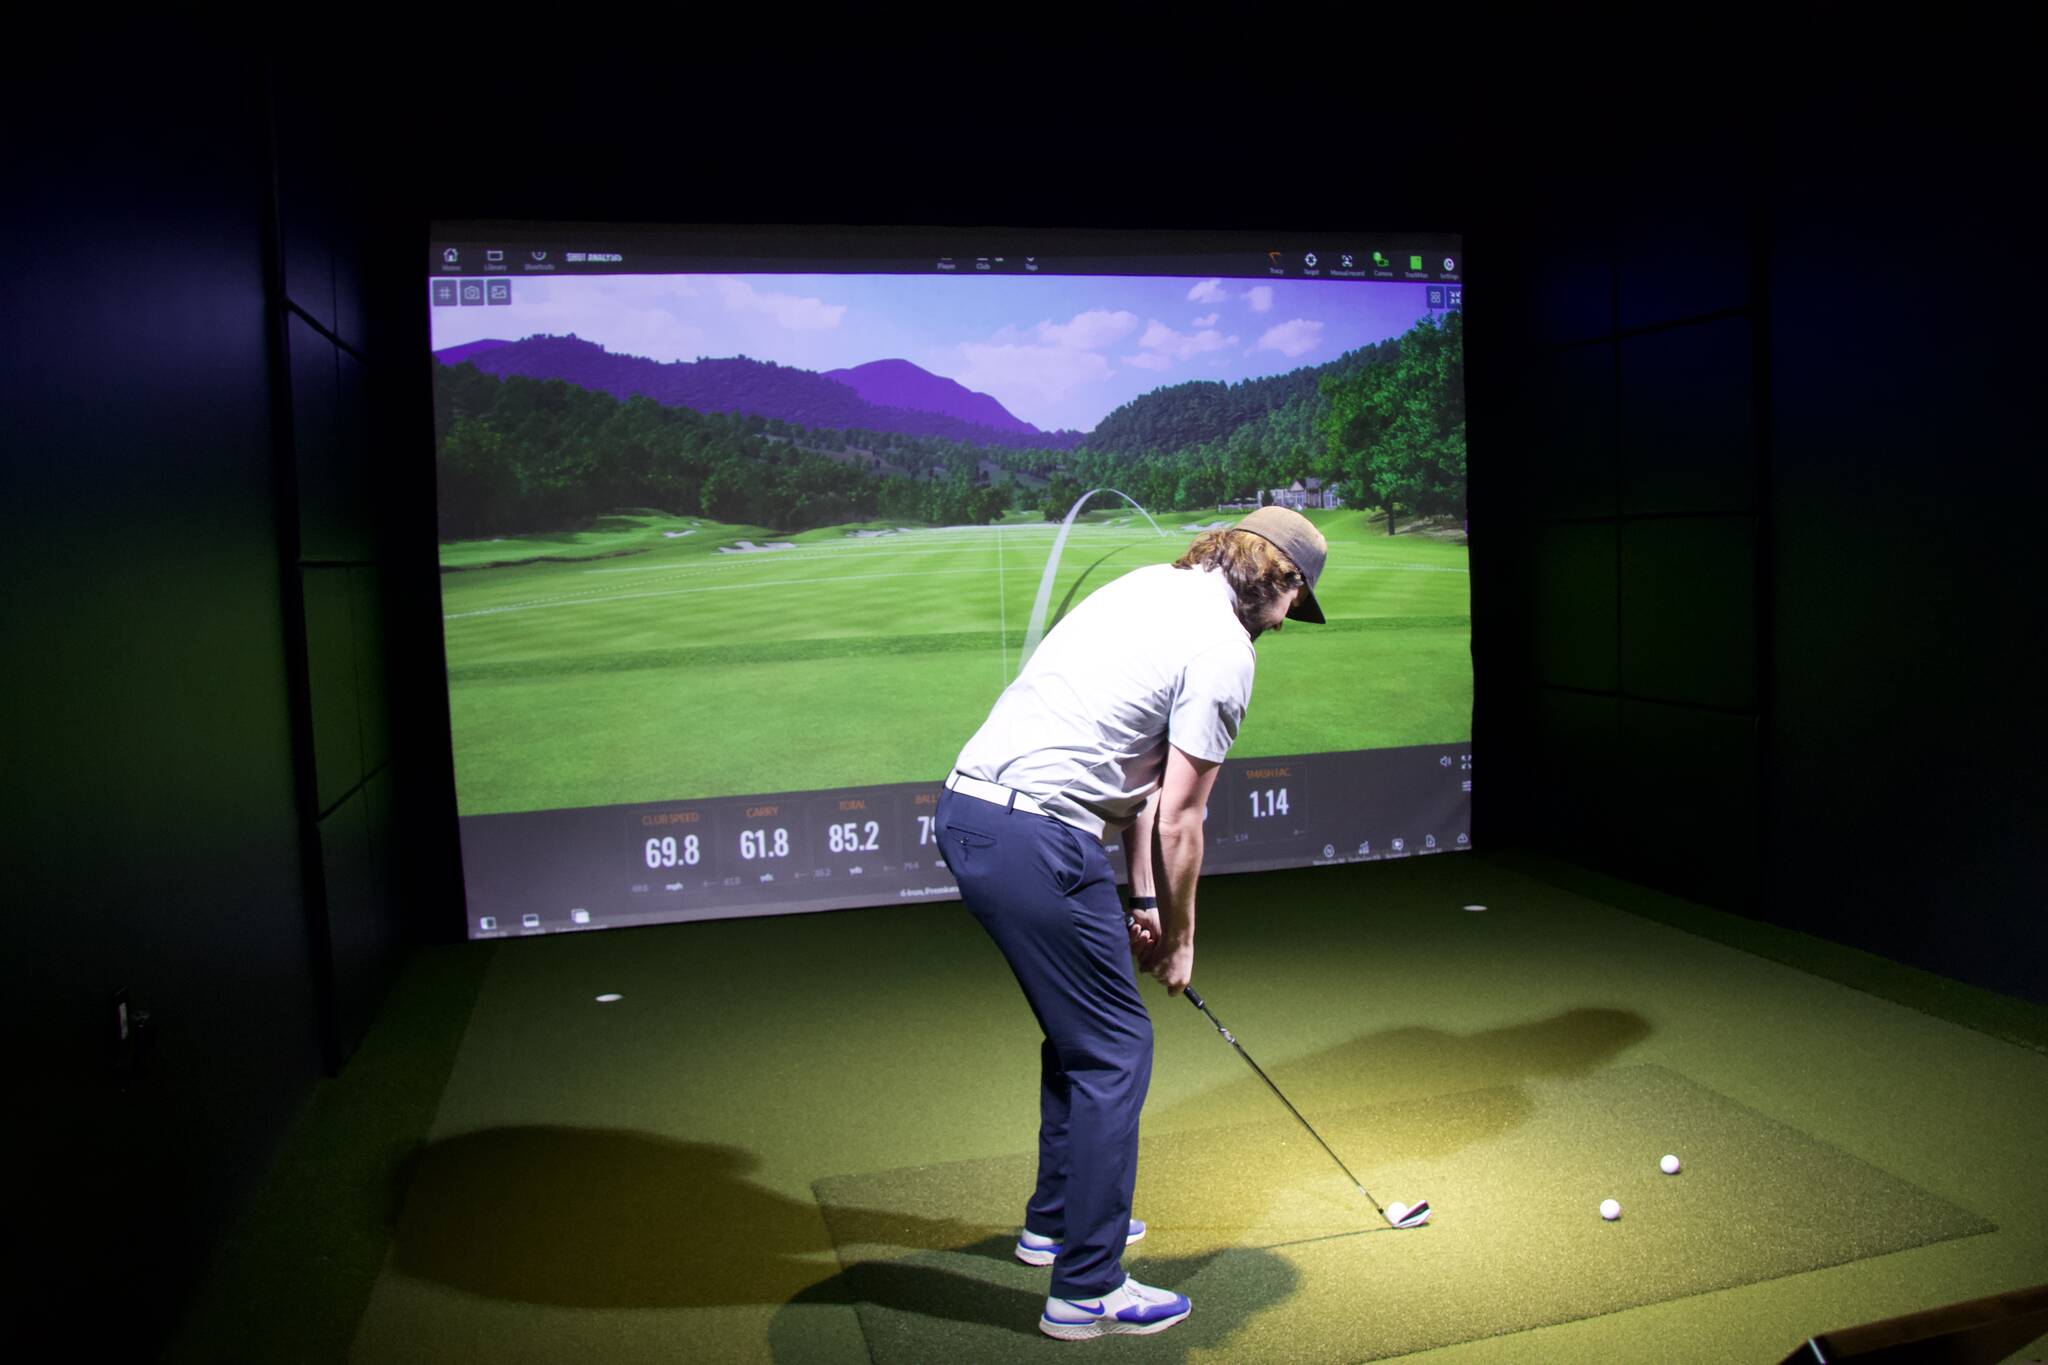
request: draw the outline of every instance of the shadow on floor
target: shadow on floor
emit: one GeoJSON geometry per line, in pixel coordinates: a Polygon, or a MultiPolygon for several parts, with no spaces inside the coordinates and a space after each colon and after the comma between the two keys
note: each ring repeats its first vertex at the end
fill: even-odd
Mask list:
{"type": "MultiPolygon", "coordinates": [[[[889,1209],[835,1208],[840,1243],[917,1249],[909,1259],[864,1262],[836,1274],[828,1258],[835,1245],[816,1201],[788,1197],[746,1178],[758,1163],[750,1153],[734,1147],[675,1141],[635,1131],[534,1125],[489,1129],[428,1145],[397,1173],[394,1266],[403,1273],[489,1298],[569,1307],[612,1308],[856,1302],[994,1326],[1020,1317],[1031,1332],[1043,1291],[1011,1303],[975,1273],[956,1286],[960,1268],[1006,1258],[1008,1228],[889,1209]]],[[[1365,1037],[1273,1069],[1276,1079],[1312,1116],[1381,1101],[1589,1073],[1650,1033],[1640,1016],[1615,1010],[1581,1008],[1536,1023],[1460,1036],[1420,1028],[1365,1037]]],[[[1441,1155],[1520,1122],[1527,1111],[1509,1091],[1506,1107],[1476,1108],[1456,1125],[1418,1106],[1412,1124],[1391,1109],[1375,1133],[1376,1160],[1441,1155]]],[[[1219,1116],[1237,1110],[1262,1116],[1272,1102],[1262,1083],[1248,1073],[1198,1100],[1219,1116]]]]}
{"type": "MultiPolygon", "coordinates": [[[[1260,1042],[1247,1038],[1238,1019],[1228,1019],[1242,1044],[1312,1123],[1366,1106],[1389,1106],[1385,1114],[1375,1116],[1375,1152],[1381,1160],[1441,1157],[1507,1130],[1527,1117],[1529,1102],[1515,1087],[1524,1081],[1588,1076],[1651,1035],[1649,1023],[1634,1012],[1605,1008],[1580,1008],[1528,1023],[1460,1035],[1434,1029],[1402,1028],[1362,1037],[1301,1058],[1273,1064],[1260,1057],[1260,1042]],[[1462,1123],[1445,1123],[1439,1112],[1428,1123],[1402,1124],[1398,1102],[1469,1091],[1498,1089],[1490,1104],[1466,1106],[1462,1123]]],[[[1235,1069],[1236,1077],[1169,1107],[1168,1113],[1199,1107],[1210,1121],[1225,1123],[1263,1116],[1277,1107],[1264,1083],[1233,1057],[1213,1063],[1235,1069]]],[[[1233,1051],[1218,1037],[1216,1047],[1222,1055],[1233,1051]]]]}
{"type": "MultiPolygon", "coordinates": [[[[521,1125],[487,1130],[427,1145],[396,1176],[403,1206],[394,1243],[395,1266],[406,1274],[494,1299],[585,1308],[671,1307],[782,1303],[833,1273],[830,1238],[816,1202],[789,1198],[745,1178],[757,1163],[749,1152],[725,1146],[673,1141],[633,1131],[521,1125]]],[[[958,1246],[989,1238],[994,1229],[895,1211],[836,1210],[866,1242],[958,1246]]]]}

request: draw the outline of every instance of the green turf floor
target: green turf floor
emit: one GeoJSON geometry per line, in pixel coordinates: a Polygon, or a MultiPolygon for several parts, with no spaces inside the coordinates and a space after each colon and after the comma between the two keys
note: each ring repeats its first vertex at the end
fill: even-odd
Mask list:
{"type": "MultiPolygon", "coordinates": [[[[1131,1273],[1172,1283],[1198,1304],[1199,1327],[1148,1347],[1147,1357],[1181,1354],[1194,1341],[1240,1358],[1332,1362],[1379,1359],[1761,1281],[1993,1230],[1994,1224],[1660,1067],[1648,1065],[1334,1111],[1316,1125],[1335,1150],[1370,1166],[1379,1200],[1429,1198],[1434,1215],[1423,1229],[1392,1230],[1290,1116],[1145,1141],[1136,1203],[1160,1228],[1128,1257],[1131,1273]],[[1661,1173],[1657,1160],[1673,1146],[1686,1151],[1677,1175],[1661,1173]],[[1623,1216],[1609,1223],[1598,1212],[1602,1199],[1617,1198],[1623,1216]]],[[[1042,1348],[1030,1317],[1009,1311],[1017,1295],[1043,1294],[1047,1276],[1010,1259],[1015,1192],[1031,1188],[1035,1157],[1019,1155],[819,1180],[816,1185],[844,1272],[807,1296],[853,1303],[876,1361],[1009,1360],[1042,1348]]],[[[1598,1037],[1603,1022],[1580,1019],[1569,1030],[1598,1037]]]]}
{"type": "MultiPolygon", "coordinates": [[[[1153,1343],[1104,1342],[1077,1349],[1201,1360],[1366,1360],[1403,1349],[1416,1361],[1774,1361],[1811,1333],[2048,1280],[2048,1186],[2033,1169],[2048,1122],[2048,1055],[1573,891],[1473,854],[1217,879],[1204,890],[1196,980],[1216,1012],[1382,1199],[1428,1195],[1442,1211],[1426,1230],[1358,1235],[1342,1226],[1351,1194],[1199,1013],[1147,986],[1158,1034],[1138,1211],[1156,1226],[1131,1266],[1197,1296],[1197,1315],[1153,1343]],[[1609,1194],[1626,1206],[1615,1225],[1591,1212],[1609,1194]],[[1667,1149],[1689,1162],[1671,1179],[1652,1164],[1667,1149]]],[[[958,906],[942,904],[548,937],[447,950],[439,974],[410,975],[362,1052],[317,1104],[248,1222],[230,1245],[175,1358],[388,1361],[958,1360],[963,1339],[1057,1352],[1031,1334],[1038,1274],[1000,1259],[1021,1207],[1036,1114],[1037,1033],[1000,958],[958,906]],[[472,998],[452,1059],[432,1041],[472,998]]]]}

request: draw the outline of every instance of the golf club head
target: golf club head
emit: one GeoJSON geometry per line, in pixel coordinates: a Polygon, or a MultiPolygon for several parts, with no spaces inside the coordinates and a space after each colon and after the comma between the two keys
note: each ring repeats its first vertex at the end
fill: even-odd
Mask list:
{"type": "Polygon", "coordinates": [[[1429,1220],[1432,1210],[1429,1202],[1425,1199],[1404,1210],[1396,1217],[1389,1215],[1394,1227],[1403,1229],[1421,1226],[1429,1220]]]}

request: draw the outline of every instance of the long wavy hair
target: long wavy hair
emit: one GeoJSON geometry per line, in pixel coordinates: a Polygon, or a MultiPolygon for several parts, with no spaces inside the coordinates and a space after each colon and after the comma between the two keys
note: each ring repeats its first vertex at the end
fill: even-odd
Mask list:
{"type": "Polygon", "coordinates": [[[1263,613],[1289,589],[1304,585],[1305,579],[1291,559],[1265,538],[1244,530],[1226,529],[1209,531],[1199,535],[1172,567],[1181,569],[1204,568],[1222,571],[1236,596],[1236,615],[1249,634],[1256,638],[1262,628],[1258,623],[1263,613]]]}

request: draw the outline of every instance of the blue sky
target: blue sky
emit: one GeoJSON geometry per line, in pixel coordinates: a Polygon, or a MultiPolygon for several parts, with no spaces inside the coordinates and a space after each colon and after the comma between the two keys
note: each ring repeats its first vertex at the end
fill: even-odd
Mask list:
{"type": "Polygon", "coordinates": [[[1326,362],[1353,348],[1404,333],[1426,312],[1424,283],[963,274],[959,275],[693,275],[513,277],[510,307],[430,309],[435,350],[482,339],[573,333],[613,351],[666,361],[742,355],[819,372],[897,357],[996,398],[1013,414],[1044,429],[1090,430],[1114,408],[1152,389],[1195,379],[1233,382],[1326,362]]]}

